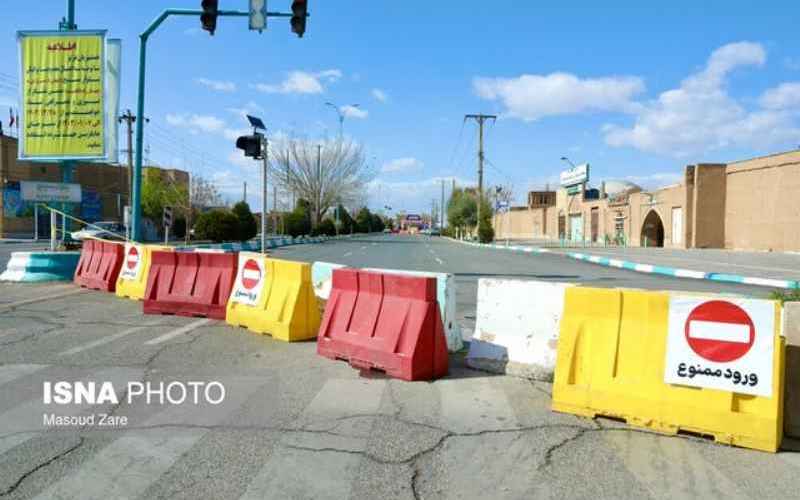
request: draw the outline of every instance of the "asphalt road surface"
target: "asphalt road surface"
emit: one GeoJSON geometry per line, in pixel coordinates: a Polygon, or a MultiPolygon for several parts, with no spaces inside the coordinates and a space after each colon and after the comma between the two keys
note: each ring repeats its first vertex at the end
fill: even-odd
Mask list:
{"type": "MultiPolygon", "coordinates": [[[[550,412],[550,385],[470,370],[463,366],[463,353],[452,355],[449,377],[433,382],[408,383],[375,375],[362,375],[345,364],[316,356],[314,341],[289,344],[208,319],[142,315],[140,303],[63,284],[5,284],[0,284],[0,498],[249,498],[727,498],[796,498],[800,454],[788,450],[776,455],[728,447],[689,437],[667,437],[631,429],[612,421],[591,420],[550,412]],[[95,404],[59,404],[67,393],[51,386],[51,401],[46,403],[46,382],[96,382],[95,404]],[[186,398],[180,405],[158,400],[159,383],[172,387],[166,394],[177,402],[186,388],[186,398]],[[198,388],[198,404],[194,405],[193,388],[198,388]],[[53,416],[61,417],[66,425],[56,425],[53,416]],[[94,422],[75,417],[95,415],[94,422]]],[[[604,268],[552,256],[517,255],[469,247],[437,238],[378,236],[280,249],[276,256],[305,260],[317,259],[356,265],[444,271],[457,273],[459,314],[466,325],[474,316],[475,281],[481,276],[582,282],[590,285],[702,290],[764,295],[765,289],[669,279],[604,268]]]]}

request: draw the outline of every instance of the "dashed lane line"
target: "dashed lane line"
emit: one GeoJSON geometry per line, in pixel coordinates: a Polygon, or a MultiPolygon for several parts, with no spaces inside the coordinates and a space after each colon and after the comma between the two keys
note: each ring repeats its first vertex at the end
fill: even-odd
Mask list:
{"type": "Polygon", "coordinates": [[[161,323],[154,323],[130,328],[115,334],[104,337],[99,339],[64,351],[58,354],[60,356],[66,356],[76,354],[120,339],[128,335],[151,327],[156,326],[161,323]]]}
{"type": "Polygon", "coordinates": [[[148,341],[143,345],[156,345],[167,341],[190,332],[215,320],[208,318],[203,318],[171,331],[148,341]]]}
{"type": "Polygon", "coordinates": [[[0,312],[9,310],[26,305],[50,300],[63,298],[89,292],[85,289],[79,289],[75,290],[72,290],[65,292],[37,297],[18,301],[6,304],[0,305],[0,312]]]}

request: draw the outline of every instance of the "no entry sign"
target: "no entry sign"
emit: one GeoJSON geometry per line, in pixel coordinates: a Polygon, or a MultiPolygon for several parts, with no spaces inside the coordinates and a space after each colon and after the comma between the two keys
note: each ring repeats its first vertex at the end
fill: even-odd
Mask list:
{"type": "Polygon", "coordinates": [[[252,306],[258,303],[264,283],[265,274],[264,267],[264,257],[260,254],[241,252],[239,255],[239,262],[237,278],[233,289],[231,293],[231,300],[237,302],[252,306]]]}
{"type": "Polygon", "coordinates": [[[261,270],[257,262],[253,259],[246,259],[242,273],[242,284],[246,289],[250,290],[256,287],[260,283],[261,277],[261,270]]]}
{"type": "Polygon", "coordinates": [[[667,348],[664,379],[666,383],[694,386],[771,397],[773,373],[776,305],[772,301],[749,299],[711,299],[692,297],[671,296],[670,303],[667,348]]]}
{"type": "Polygon", "coordinates": [[[120,271],[120,276],[122,279],[133,280],[138,279],[141,267],[141,259],[142,261],[141,249],[136,245],[129,243],[125,243],[125,259],[124,264],[120,271]]]}

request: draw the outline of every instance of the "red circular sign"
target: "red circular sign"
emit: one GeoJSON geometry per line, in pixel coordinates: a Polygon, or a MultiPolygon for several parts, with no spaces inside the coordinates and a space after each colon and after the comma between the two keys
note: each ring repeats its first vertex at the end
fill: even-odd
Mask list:
{"type": "Polygon", "coordinates": [[[129,250],[127,259],[126,264],[129,269],[134,269],[137,265],[139,261],[139,257],[138,250],[133,245],[129,250]]]}
{"type": "Polygon", "coordinates": [[[261,272],[260,268],[255,260],[249,259],[244,265],[242,275],[242,284],[247,289],[252,289],[260,282],[261,276],[261,272]]]}
{"type": "Polygon", "coordinates": [[[755,338],[755,329],[752,319],[742,308],[730,302],[719,300],[713,300],[701,304],[693,309],[688,316],[685,325],[685,335],[688,345],[696,354],[709,361],[724,363],[736,360],[747,354],[753,345],[755,338]]]}

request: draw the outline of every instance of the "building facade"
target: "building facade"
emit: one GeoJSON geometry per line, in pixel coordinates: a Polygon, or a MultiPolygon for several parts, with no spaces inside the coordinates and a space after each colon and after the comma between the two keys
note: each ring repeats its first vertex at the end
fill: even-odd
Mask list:
{"type": "MultiPolygon", "coordinates": [[[[715,248],[774,251],[800,251],[800,150],[724,164],[701,164],[685,166],[681,182],[650,191],[645,191],[631,183],[616,181],[605,181],[593,196],[590,190],[570,191],[562,188],[555,192],[554,201],[546,205],[532,206],[533,193],[529,194],[529,204],[525,207],[515,207],[503,214],[496,214],[493,220],[497,239],[551,239],[577,245],[591,244],[683,248],[715,248]]],[[[554,199],[537,195],[536,199],[554,199]]]]}
{"type": "MultiPolygon", "coordinates": [[[[38,207],[36,202],[26,200],[22,188],[24,182],[52,187],[49,183],[62,184],[62,168],[58,163],[22,161],[17,160],[17,139],[0,135],[0,238],[32,238],[37,230],[39,237],[49,237],[50,220],[48,211],[38,207]]],[[[103,163],[84,163],[78,162],[74,170],[71,184],[80,186],[79,200],[45,203],[87,222],[104,221],[123,221],[124,208],[129,202],[129,174],[127,168],[103,163]]],[[[160,171],[163,178],[189,185],[189,174],[185,171],[164,169],[160,171]]]]}

